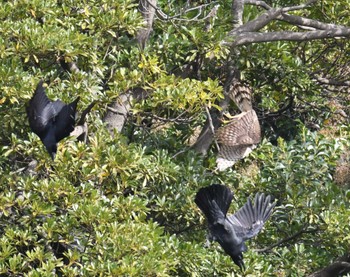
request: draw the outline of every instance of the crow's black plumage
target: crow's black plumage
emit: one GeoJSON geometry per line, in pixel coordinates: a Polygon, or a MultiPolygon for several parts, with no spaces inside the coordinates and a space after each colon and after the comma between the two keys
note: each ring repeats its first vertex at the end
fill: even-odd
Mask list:
{"type": "Polygon", "coordinates": [[[245,269],[242,252],[247,250],[245,243],[245,241],[257,235],[260,231],[267,220],[270,216],[276,203],[271,201],[271,196],[266,196],[262,193],[257,193],[253,205],[250,199],[248,199],[247,203],[242,207],[233,215],[227,216],[227,212],[231,203],[233,198],[233,194],[229,188],[223,185],[213,184],[213,185],[206,187],[200,189],[196,195],[195,202],[207,218],[210,234],[213,240],[217,240],[224,250],[241,269],[245,269]]]}
{"type": "Polygon", "coordinates": [[[74,130],[75,122],[75,116],[77,104],[79,97],[70,104],[66,104],[59,100],[54,101],[50,101],[46,95],[43,85],[43,81],[40,81],[33,96],[29,102],[27,109],[27,113],[31,130],[38,135],[49,153],[52,159],[54,159],[57,151],[57,143],[64,138],[68,136],[74,130]]]}

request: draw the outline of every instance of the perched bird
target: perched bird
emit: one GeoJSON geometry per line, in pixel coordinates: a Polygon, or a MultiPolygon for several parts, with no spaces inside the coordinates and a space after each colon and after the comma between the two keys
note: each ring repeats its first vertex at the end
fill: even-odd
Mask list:
{"type": "Polygon", "coordinates": [[[233,198],[233,194],[229,188],[223,185],[214,184],[207,187],[201,188],[196,195],[195,202],[207,218],[210,235],[211,238],[219,243],[224,250],[241,269],[245,269],[242,252],[247,251],[245,241],[257,235],[262,229],[264,224],[270,216],[276,203],[271,201],[271,196],[266,196],[262,193],[257,193],[253,204],[249,198],[245,205],[238,210],[235,214],[227,216],[228,210],[233,198]]]}
{"type": "Polygon", "coordinates": [[[261,131],[260,126],[257,115],[253,109],[252,110],[240,113],[232,118],[230,123],[218,129],[215,135],[220,147],[217,160],[217,166],[219,170],[224,170],[232,165],[239,160],[247,156],[257,145],[261,140],[261,131]]]}
{"type": "Polygon", "coordinates": [[[69,136],[70,132],[74,130],[75,122],[75,116],[77,104],[79,97],[70,104],[66,104],[59,100],[54,101],[50,101],[46,95],[43,85],[43,81],[40,81],[31,100],[30,100],[26,110],[31,130],[36,134],[37,134],[45,146],[52,159],[54,160],[57,150],[57,143],[65,137],[69,136]]]}
{"type": "Polygon", "coordinates": [[[239,160],[247,156],[257,145],[261,140],[261,130],[257,115],[252,107],[251,98],[251,91],[249,87],[240,83],[236,83],[230,87],[229,97],[234,101],[241,111],[241,113],[233,117],[230,121],[230,123],[221,127],[216,131],[215,136],[220,146],[218,156],[216,161],[218,170],[222,171],[232,166],[239,160]]]}

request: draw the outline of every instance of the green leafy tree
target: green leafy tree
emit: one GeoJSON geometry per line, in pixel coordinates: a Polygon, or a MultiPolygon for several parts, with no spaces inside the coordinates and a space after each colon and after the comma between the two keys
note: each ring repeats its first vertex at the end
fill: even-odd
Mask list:
{"type": "Polygon", "coordinates": [[[198,188],[215,183],[227,184],[235,193],[232,211],[243,205],[247,197],[261,190],[274,195],[278,202],[278,207],[260,235],[249,243],[249,251],[245,254],[246,276],[306,276],[332,263],[334,268],[325,268],[323,272],[337,272],[348,266],[349,240],[349,183],[339,184],[339,161],[349,165],[348,91],[349,15],[346,1],[265,1],[133,1],[129,0],[111,1],[34,0],[30,1],[2,1],[0,7],[0,115],[2,126],[0,133],[0,275],[8,276],[241,276],[240,272],[217,244],[204,248],[206,229],[204,219],[193,201],[198,188]],[[219,173],[215,168],[216,150],[212,131],[220,126],[225,112],[236,113],[237,108],[228,97],[229,85],[237,81],[245,82],[254,89],[253,104],[258,114],[265,138],[256,150],[229,170],[219,173]],[[40,79],[46,80],[48,98],[70,102],[79,96],[76,136],[84,135],[84,139],[67,138],[59,143],[55,161],[51,161],[39,138],[30,131],[24,109],[40,79]]]}

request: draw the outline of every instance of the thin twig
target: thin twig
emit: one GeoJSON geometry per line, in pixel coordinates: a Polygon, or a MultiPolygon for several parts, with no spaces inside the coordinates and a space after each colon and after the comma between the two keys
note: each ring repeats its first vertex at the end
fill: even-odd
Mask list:
{"type": "Polygon", "coordinates": [[[161,121],[168,122],[175,122],[184,123],[188,123],[192,121],[192,119],[187,119],[180,118],[188,111],[185,111],[181,113],[176,117],[174,118],[166,118],[158,116],[152,113],[149,113],[145,112],[145,114],[149,114],[156,119],[161,121]]]}
{"type": "Polygon", "coordinates": [[[186,22],[196,21],[196,22],[205,20],[206,19],[212,15],[210,13],[206,16],[200,19],[198,19],[201,14],[202,14],[202,10],[208,6],[213,5],[217,5],[219,1],[214,1],[210,3],[206,4],[198,5],[200,6],[190,8],[178,14],[176,14],[172,16],[170,16],[165,13],[157,6],[152,4],[150,1],[146,0],[149,5],[156,10],[158,16],[159,15],[159,20],[169,21],[169,20],[188,21],[186,22]],[[189,19],[179,18],[183,15],[196,10],[198,10],[198,14],[191,19],[189,19]]]}
{"type": "MultiPolygon", "coordinates": [[[[206,111],[209,123],[210,128],[213,135],[215,134],[215,130],[211,116],[209,110],[207,106],[205,106],[206,111]]],[[[216,139],[214,135],[214,142],[216,146],[218,151],[220,151],[220,148],[216,139]]]]}

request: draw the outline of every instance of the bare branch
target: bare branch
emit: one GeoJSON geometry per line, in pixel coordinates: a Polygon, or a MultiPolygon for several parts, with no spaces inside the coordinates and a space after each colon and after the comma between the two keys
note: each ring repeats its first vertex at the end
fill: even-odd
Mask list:
{"type": "Polygon", "coordinates": [[[232,4],[233,25],[234,28],[241,26],[243,23],[242,16],[243,18],[244,0],[234,0],[232,4]]]}
{"type": "Polygon", "coordinates": [[[186,111],[185,111],[181,113],[176,117],[174,118],[166,118],[158,116],[152,112],[143,112],[142,114],[150,116],[155,119],[166,123],[170,122],[181,123],[189,123],[193,121],[193,118],[181,118],[188,112],[186,111]]]}
{"type": "MultiPolygon", "coordinates": [[[[209,110],[207,106],[205,106],[206,111],[209,123],[210,129],[213,135],[214,133],[215,135],[215,130],[211,116],[209,110]]],[[[216,146],[218,151],[220,151],[220,148],[214,136],[214,142],[216,146]]]]}
{"type": "Polygon", "coordinates": [[[229,38],[231,36],[235,36],[241,33],[246,32],[251,32],[256,31],[261,29],[265,26],[270,22],[278,17],[284,13],[291,11],[302,9],[307,7],[312,3],[316,1],[312,0],[304,4],[299,5],[290,7],[276,8],[269,9],[268,11],[262,14],[255,19],[246,23],[243,25],[230,31],[228,34],[229,38]]]}
{"type": "Polygon", "coordinates": [[[242,33],[251,32],[253,32],[259,30],[265,26],[270,22],[275,19],[282,13],[282,9],[272,9],[253,20],[248,22],[241,26],[232,30],[228,33],[228,37],[232,37],[242,33]]]}
{"type": "Polygon", "coordinates": [[[220,125],[221,123],[216,112],[217,111],[214,111],[210,112],[211,123],[210,125],[209,118],[208,116],[207,119],[201,132],[198,137],[196,141],[191,147],[192,148],[199,153],[203,154],[201,155],[206,155],[209,148],[214,138],[214,134],[211,126],[213,126],[215,131],[220,125]]]}
{"type": "Polygon", "coordinates": [[[189,22],[194,21],[202,21],[207,19],[213,15],[210,13],[202,18],[198,19],[203,13],[203,11],[207,6],[211,6],[214,5],[217,10],[218,6],[218,1],[213,1],[207,4],[203,4],[198,6],[189,8],[183,11],[182,12],[171,16],[165,13],[157,6],[152,3],[151,0],[143,0],[145,1],[154,9],[155,9],[157,15],[160,20],[169,21],[174,20],[181,21],[185,21],[189,22]],[[197,14],[192,18],[191,19],[181,18],[182,17],[188,13],[193,11],[197,11],[197,14]]]}
{"type": "Polygon", "coordinates": [[[307,18],[293,15],[289,15],[289,14],[284,13],[277,17],[277,19],[295,25],[305,26],[313,28],[322,30],[326,30],[336,28],[347,28],[347,27],[334,24],[330,24],[307,18]]]}
{"type": "Polygon", "coordinates": [[[107,123],[107,127],[111,134],[112,136],[114,133],[114,129],[118,131],[119,132],[121,132],[127,118],[129,111],[131,107],[130,100],[132,96],[132,91],[128,91],[127,93],[124,93],[119,96],[117,101],[111,103],[109,107],[107,108],[107,112],[103,120],[103,121],[107,123]]]}
{"type": "Polygon", "coordinates": [[[139,3],[139,9],[142,14],[145,23],[145,27],[140,29],[137,34],[137,39],[142,50],[143,48],[144,50],[147,41],[152,31],[152,27],[154,19],[155,11],[155,7],[157,3],[157,0],[140,0],[139,3]]]}
{"type": "Polygon", "coordinates": [[[311,277],[325,277],[342,276],[348,273],[350,273],[350,259],[349,254],[346,254],[345,256],[338,258],[335,262],[324,268],[308,276],[311,277]]]}
{"type": "Polygon", "coordinates": [[[267,10],[272,9],[272,7],[267,4],[267,3],[263,1],[253,0],[245,0],[244,3],[247,4],[258,6],[263,8],[267,10]]]}
{"type": "Polygon", "coordinates": [[[305,3],[306,4],[301,4],[296,6],[286,7],[282,8],[282,12],[287,12],[297,10],[303,9],[308,7],[316,2],[318,0],[310,0],[305,3]]]}
{"type": "Polygon", "coordinates": [[[259,252],[267,252],[276,247],[284,244],[289,241],[293,240],[302,235],[308,233],[313,233],[318,232],[319,228],[311,230],[306,230],[306,226],[299,231],[294,234],[279,241],[267,247],[261,249],[257,249],[254,251],[259,252]]]}
{"type": "Polygon", "coordinates": [[[266,33],[250,32],[243,33],[236,36],[234,41],[230,42],[227,41],[223,44],[230,46],[236,46],[255,43],[277,41],[306,41],[320,39],[324,39],[346,37],[350,37],[350,28],[337,28],[337,29],[300,32],[283,31],[279,32],[270,32],[266,33]]]}
{"type": "Polygon", "coordinates": [[[325,78],[318,76],[313,76],[316,80],[318,82],[321,84],[336,86],[350,86],[350,81],[340,81],[332,79],[325,78]]]}

